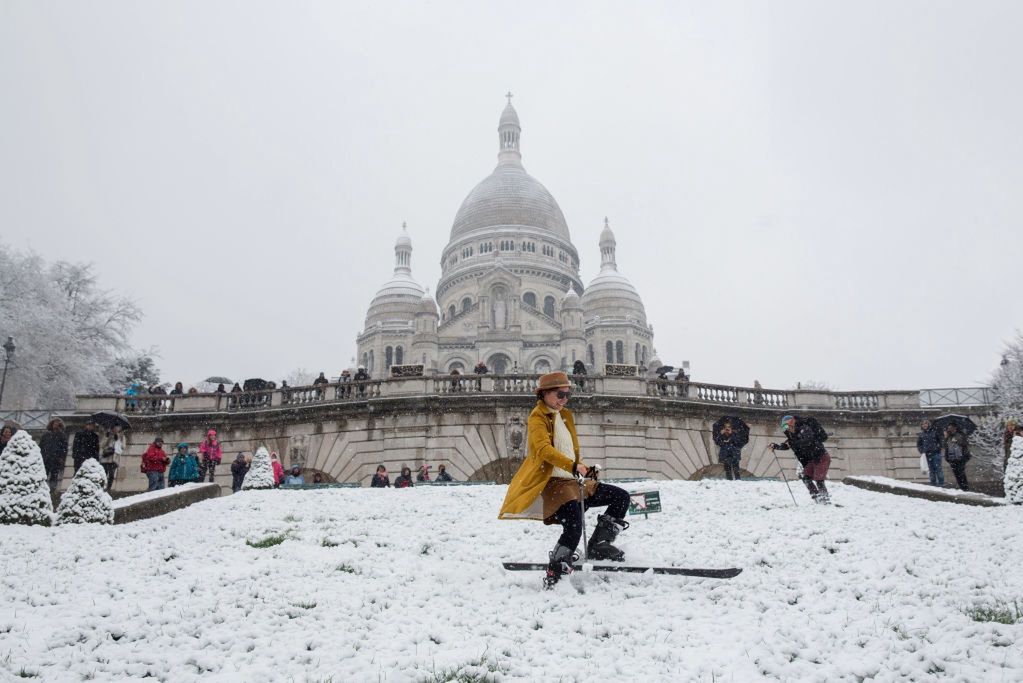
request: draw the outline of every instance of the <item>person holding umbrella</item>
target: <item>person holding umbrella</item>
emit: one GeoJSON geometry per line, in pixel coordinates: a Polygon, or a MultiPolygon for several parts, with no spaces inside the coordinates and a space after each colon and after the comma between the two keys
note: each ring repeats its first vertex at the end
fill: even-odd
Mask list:
{"type": "Polygon", "coordinates": [[[72,455],[74,470],[75,474],[87,458],[99,459],[100,447],[99,435],[95,431],[96,423],[91,419],[85,423],[82,431],[76,432],[73,443],[72,450],[72,455]]]}
{"type": "Polygon", "coordinates": [[[719,419],[713,426],[713,441],[719,448],[719,462],[724,465],[727,480],[740,480],[740,472],[741,450],[749,441],[749,426],[739,418],[726,416],[719,419]]]}
{"type": "Polygon", "coordinates": [[[950,466],[956,479],[957,485],[962,491],[970,491],[965,468],[971,456],[968,442],[968,438],[955,422],[950,422],[945,426],[943,445],[943,455],[950,466]]]}

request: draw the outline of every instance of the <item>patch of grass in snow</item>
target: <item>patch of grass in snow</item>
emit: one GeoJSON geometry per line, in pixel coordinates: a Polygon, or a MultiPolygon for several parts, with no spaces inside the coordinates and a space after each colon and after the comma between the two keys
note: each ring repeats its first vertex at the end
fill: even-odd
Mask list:
{"type": "Polygon", "coordinates": [[[964,611],[972,619],[977,622],[991,622],[1011,625],[1019,622],[1023,622],[1023,609],[1018,601],[1014,601],[1011,605],[1007,604],[988,606],[975,606],[964,611]]]}
{"type": "Polygon", "coordinates": [[[485,653],[479,657],[465,664],[440,671],[434,671],[431,678],[425,679],[430,683],[486,683],[495,682],[500,679],[500,674],[507,674],[498,663],[489,659],[485,653]]]}
{"type": "Polygon", "coordinates": [[[337,547],[341,544],[328,538],[324,538],[321,542],[321,547],[337,547]]]}
{"type": "Polygon", "coordinates": [[[246,540],[247,545],[254,548],[267,548],[281,544],[286,540],[286,535],[282,534],[268,536],[258,541],[254,542],[246,540]]]}
{"type": "Polygon", "coordinates": [[[313,609],[317,606],[317,602],[298,602],[293,605],[302,609],[313,609]]]}
{"type": "Polygon", "coordinates": [[[17,676],[20,678],[35,678],[40,677],[38,673],[30,671],[23,667],[18,671],[17,676]]]}
{"type": "Polygon", "coordinates": [[[340,572],[352,574],[356,574],[357,572],[354,567],[347,563],[339,565],[336,569],[340,572]]]}
{"type": "Polygon", "coordinates": [[[297,522],[301,521],[301,518],[296,516],[292,514],[287,514],[283,519],[283,521],[288,522],[297,522]]]}
{"type": "Polygon", "coordinates": [[[433,546],[432,544],[428,543],[424,543],[421,545],[420,554],[423,555],[428,555],[433,546]]]}

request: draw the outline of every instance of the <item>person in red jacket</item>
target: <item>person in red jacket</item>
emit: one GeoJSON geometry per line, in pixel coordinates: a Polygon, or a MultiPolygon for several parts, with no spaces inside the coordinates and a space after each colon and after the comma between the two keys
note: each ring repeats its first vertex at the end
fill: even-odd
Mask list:
{"type": "Polygon", "coordinates": [[[148,477],[148,487],[147,491],[152,491],[165,488],[164,475],[166,468],[170,461],[168,455],[163,449],[163,438],[157,437],[142,456],[141,471],[148,477]]]}
{"type": "Polygon", "coordinates": [[[274,488],[278,488],[283,481],[285,476],[284,468],[279,459],[279,454],[275,451],[271,451],[271,463],[274,479],[274,488]]]}
{"type": "Polygon", "coordinates": [[[221,446],[217,438],[217,433],[215,429],[209,429],[206,437],[200,445],[199,449],[201,454],[200,481],[203,479],[205,474],[208,473],[210,482],[214,482],[214,472],[216,465],[221,464],[222,454],[221,446]]]}

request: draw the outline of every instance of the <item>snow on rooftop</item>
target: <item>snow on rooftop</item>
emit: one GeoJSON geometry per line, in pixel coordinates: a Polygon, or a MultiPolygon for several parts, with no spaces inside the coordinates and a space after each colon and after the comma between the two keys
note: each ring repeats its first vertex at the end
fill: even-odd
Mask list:
{"type": "Polygon", "coordinates": [[[577,573],[548,593],[541,590],[539,572],[506,573],[500,561],[541,561],[557,539],[557,527],[495,519],[506,487],[255,491],[209,500],[161,517],[117,526],[4,527],[0,560],[0,672],[33,674],[43,681],[154,679],[168,681],[412,681],[488,675],[497,680],[747,681],[758,680],[1020,680],[1023,675],[1023,626],[972,621],[970,607],[1003,605],[1023,598],[1023,508],[955,506],[831,485],[836,507],[814,507],[803,490],[796,508],[782,482],[629,482],[630,491],[660,489],[664,512],[630,518],[634,525],[618,538],[630,562],[706,567],[742,566],[743,574],[728,581],[664,576],[577,573]],[[251,547],[275,535],[285,537],[277,546],[251,547]]]}

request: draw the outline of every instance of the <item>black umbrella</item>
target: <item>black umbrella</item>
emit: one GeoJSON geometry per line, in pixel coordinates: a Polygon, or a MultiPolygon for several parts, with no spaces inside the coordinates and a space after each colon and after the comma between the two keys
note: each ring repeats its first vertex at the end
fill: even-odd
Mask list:
{"type": "Polygon", "coordinates": [[[745,446],[749,440],[749,426],[740,418],[733,416],[723,416],[714,423],[712,428],[714,437],[717,437],[723,427],[725,422],[731,423],[734,434],[737,440],[734,444],[741,448],[745,446]]]}
{"type": "Polygon", "coordinates": [[[113,411],[100,411],[91,415],[90,420],[100,426],[108,429],[119,425],[122,429],[126,430],[131,428],[129,421],[124,415],[113,411]]]}
{"type": "Polygon", "coordinates": [[[932,427],[936,429],[939,433],[943,432],[949,424],[955,424],[960,432],[968,436],[972,434],[977,428],[977,426],[972,419],[967,416],[956,414],[947,414],[931,420],[932,427]]]}

